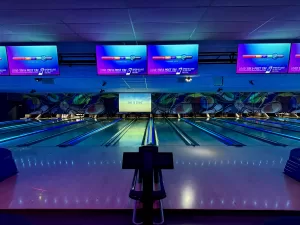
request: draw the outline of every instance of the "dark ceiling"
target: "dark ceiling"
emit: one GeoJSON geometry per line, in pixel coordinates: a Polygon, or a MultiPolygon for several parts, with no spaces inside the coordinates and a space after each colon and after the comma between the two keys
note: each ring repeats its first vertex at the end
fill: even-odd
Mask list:
{"type": "Polygon", "coordinates": [[[35,0],[0,0],[0,42],[111,42],[118,41],[130,42],[165,41],[192,41],[215,40],[251,40],[295,39],[300,38],[300,0],[51,0],[47,1],[35,0]]]}

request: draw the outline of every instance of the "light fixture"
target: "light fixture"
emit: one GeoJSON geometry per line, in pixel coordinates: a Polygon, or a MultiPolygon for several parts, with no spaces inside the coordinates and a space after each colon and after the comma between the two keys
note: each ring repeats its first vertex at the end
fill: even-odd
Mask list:
{"type": "Polygon", "coordinates": [[[191,82],[192,80],[192,78],[190,77],[186,77],[185,80],[187,82],[191,82]]]}

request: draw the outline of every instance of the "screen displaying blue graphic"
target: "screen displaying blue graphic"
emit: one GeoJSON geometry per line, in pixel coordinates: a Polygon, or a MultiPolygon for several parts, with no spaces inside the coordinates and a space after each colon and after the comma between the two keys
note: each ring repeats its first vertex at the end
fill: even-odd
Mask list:
{"type": "Polygon", "coordinates": [[[40,76],[45,75],[59,75],[59,70],[57,50],[57,46],[8,46],[6,47],[10,71],[10,75],[19,75],[21,76],[36,75],[40,76]]]}
{"type": "Polygon", "coordinates": [[[148,45],[148,74],[157,75],[194,75],[198,73],[198,45],[194,44],[190,45],[148,45]]]}
{"type": "Polygon", "coordinates": [[[97,68],[98,75],[139,75],[146,74],[147,70],[147,50],[146,45],[99,45],[101,46],[96,46],[97,68]]]}
{"type": "Polygon", "coordinates": [[[271,44],[239,44],[238,50],[237,67],[237,73],[264,73],[268,74],[277,73],[287,73],[288,69],[290,49],[291,44],[287,43],[273,43],[271,44]]]}
{"type": "Polygon", "coordinates": [[[9,75],[9,70],[7,56],[6,52],[6,48],[4,46],[0,46],[0,75],[9,75]]]}

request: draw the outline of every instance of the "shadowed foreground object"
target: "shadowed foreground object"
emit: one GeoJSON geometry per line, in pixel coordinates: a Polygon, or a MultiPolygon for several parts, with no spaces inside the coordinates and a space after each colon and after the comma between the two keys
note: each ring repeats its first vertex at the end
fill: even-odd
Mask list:
{"type": "Polygon", "coordinates": [[[0,148],[0,182],[1,182],[10,177],[18,173],[18,171],[16,165],[12,156],[12,154],[10,150],[4,148],[0,148]]]}
{"type": "Polygon", "coordinates": [[[300,148],[296,148],[296,149],[291,150],[289,159],[286,164],[284,171],[285,174],[296,180],[300,182],[300,148]]]}

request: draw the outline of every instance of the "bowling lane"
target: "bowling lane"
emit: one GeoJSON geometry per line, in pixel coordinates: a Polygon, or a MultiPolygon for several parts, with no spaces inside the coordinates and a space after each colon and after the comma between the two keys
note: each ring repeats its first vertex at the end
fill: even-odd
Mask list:
{"type": "Polygon", "coordinates": [[[279,121],[266,120],[262,120],[246,119],[242,119],[238,121],[243,121],[248,123],[251,124],[260,125],[265,127],[276,128],[281,130],[297,132],[300,132],[300,126],[290,124],[286,124],[279,121]]]}
{"type": "MultiPolygon", "coordinates": [[[[148,119],[140,119],[135,122],[134,122],[130,128],[122,137],[116,144],[116,146],[120,146],[124,147],[125,146],[129,147],[134,146],[134,147],[141,146],[145,131],[148,119]]],[[[135,149],[136,151],[136,148],[135,149]]]]}
{"type": "Polygon", "coordinates": [[[86,125],[88,126],[94,122],[96,121],[89,120],[84,122],[76,124],[52,130],[40,133],[22,138],[17,139],[0,144],[0,146],[5,147],[10,147],[15,146],[26,143],[32,141],[42,138],[52,135],[69,130],[77,128],[80,129],[79,127],[85,126],[86,125]]]}
{"type": "Polygon", "coordinates": [[[72,131],[69,132],[61,135],[44,141],[36,144],[33,146],[55,146],[78,136],[88,132],[94,129],[97,129],[113,121],[109,120],[106,120],[104,121],[99,121],[98,123],[92,124],[88,126],[72,131]]]}
{"type": "Polygon", "coordinates": [[[0,127],[0,134],[3,133],[11,131],[15,131],[20,129],[24,129],[25,131],[25,128],[35,127],[40,126],[40,125],[49,123],[57,121],[58,120],[46,120],[44,121],[34,121],[26,123],[18,124],[20,123],[16,124],[12,124],[8,126],[0,127]]]}
{"type": "Polygon", "coordinates": [[[160,146],[169,145],[184,146],[186,145],[179,136],[169,124],[165,119],[155,119],[155,125],[160,146]]]}
{"type": "MultiPolygon", "coordinates": [[[[109,127],[104,130],[97,133],[93,135],[87,139],[77,144],[77,146],[98,146],[103,144],[108,140],[120,130],[127,124],[131,122],[133,120],[128,119],[126,120],[122,120],[115,124],[110,127],[109,127]]],[[[134,124],[133,122],[132,127],[134,124]]]]}
{"type": "Polygon", "coordinates": [[[252,138],[246,136],[228,129],[214,125],[203,122],[203,120],[201,120],[197,119],[195,122],[200,125],[208,129],[212,130],[225,136],[249,146],[254,145],[258,146],[262,146],[266,145],[269,146],[269,144],[252,138]]]}
{"type": "Polygon", "coordinates": [[[172,120],[177,126],[189,136],[193,139],[200,145],[211,145],[220,146],[224,146],[225,144],[221,142],[212,136],[201,130],[184,122],[185,121],[179,121],[176,119],[177,120],[172,120]]]}
{"type": "MultiPolygon", "coordinates": [[[[235,122],[236,122],[250,126],[251,126],[263,129],[269,130],[271,131],[280,133],[295,136],[300,137],[300,129],[294,128],[290,128],[293,129],[299,130],[298,132],[296,131],[291,131],[279,128],[282,126],[278,125],[277,127],[269,126],[270,125],[269,124],[265,124],[260,122],[254,123],[243,120],[231,120],[235,122]],[[267,126],[265,125],[269,125],[267,126]]],[[[287,128],[286,126],[285,128],[287,128]]]]}
{"type": "MultiPolygon", "coordinates": [[[[295,140],[289,139],[276,135],[271,134],[264,132],[251,129],[244,127],[239,126],[227,123],[220,120],[216,120],[212,119],[211,121],[215,123],[219,123],[222,125],[239,130],[240,131],[259,136],[265,138],[275,141],[280,142],[287,145],[290,145],[295,146],[293,145],[299,146],[300,142],[295,140]]],[[[234,120],[230,119],[225,119],[225,121],[227,120],[230,122],[234,122],[238,123],[234,120]]],[[[243,125],[251,126],[255,127],[254,124],[250,125],[245,124],[243,125]]],[[[264,130],[271,130],[266,127],[263,127],[264,130]]],[[[261,127],[259,127],[259,128],[263,128],[261,127]]]]}
{"type": "MultiPolygon", "coordinates": [[[[55,122],[41,126],[37,127],[29,127],[23,130],[21,128],[17,130],[9,131],[6,133],[0,134],[0,141],[2,138],[6,138],[14,136],[18,136],[22,134],[29,133],[34,131],[46,129],[51,128],[53,127],[62,125],[73,121],[67,120],[69,121],[65,121],[55,122]]],[[[75,121],[74,119],[73,122],[75,121]]]]}

